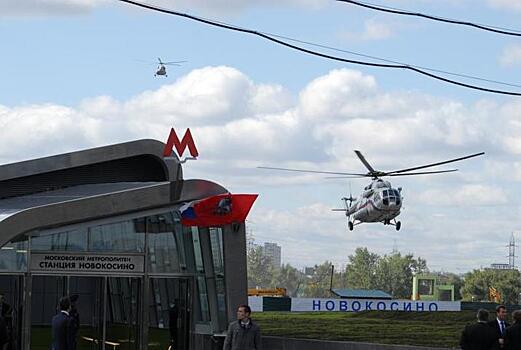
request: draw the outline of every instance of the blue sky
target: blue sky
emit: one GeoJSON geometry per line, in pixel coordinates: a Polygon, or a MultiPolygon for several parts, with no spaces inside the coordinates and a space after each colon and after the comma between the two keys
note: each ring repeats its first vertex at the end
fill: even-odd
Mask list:
{"type": "MultiPolygon", "coordinates": [[[[155,13],[108,0],[8,0],[0,3],[0,91],[0,162],[4,163],[140,138],[166,139],[171,126],[181,129],[191,127],[201,154],[200,160],[185,165],[186,177],[212,178],[235,192],[252,192],[261,194],[251,217],[250,226],[258,241],[275,241],[283,246],[283,260],[302,267],[329,259],[340,266],[358,245],[383,254],[390,252],[395,239],[400,250],[425,257],[432,269],[459,272],[505,260],[510,233],[519,230],[521,163],[520,121],[521,99],[473,91],[449,85],[409,72],[344,64],[289,50],[254,36],[214,28],[182,18],[155,13]],[[392,180],[394,185],[404,187],[405,203],[400,233],[382,225],[358,226],[354,232],[347,232],[345,218],[329,211],[347,191],[348,183],[324,180],[321,176],[277,174],[254,169],[259,165],[285,166],[344,171],[363,170],[352,150],[360,149],[375,166],[383,170],[421,164],[486,150],[488,156],[457,165],[461,172],[437,177],[392,180]],[[153,77],[156,57],[172,61],[187,60],[181,67],[169,67],[168,78],[153,77]]],[[[196,1],[148,0],[149,3],[253,29],[412,64],[513,83],[521,86],[521,39],[415,18],[380,13],[346,4],[327,0],[247,1],[196,1]]],[[[408,0],[376,1],[372,3],[520,30],[521,5],[505,0],[408,0]]],[[[465,80],[488,87],[511,90],[517,88],[465,80]]],[[[366,181],[352,181],[354,194],[366,181]]],[[[327,52],[351,59],[361,59],[345,53],[327,52]]]]}

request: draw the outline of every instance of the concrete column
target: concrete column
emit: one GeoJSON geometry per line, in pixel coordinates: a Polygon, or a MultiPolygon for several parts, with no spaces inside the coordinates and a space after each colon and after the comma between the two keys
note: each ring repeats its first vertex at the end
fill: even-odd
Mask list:
{"type": "Polygon", "coordinates": [[[242,304],[247,304],[247,267],[246,238],[245,223],[226,225],[223,229],[223,244],[224,266],[225,275],[224,276],[226,292],[226,303],[228,322],[236,319],[236,311],[238,306],[242,304]]]}

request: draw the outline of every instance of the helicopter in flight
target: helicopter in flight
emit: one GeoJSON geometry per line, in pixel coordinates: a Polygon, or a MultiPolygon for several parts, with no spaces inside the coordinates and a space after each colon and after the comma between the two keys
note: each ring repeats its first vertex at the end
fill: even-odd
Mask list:
{"type": "Polygon", "coordinates": [[[340,209],[333,209],[333,211],[344,211],[348,221],[348,228],[351,232],[357,225],[364,223],[381,223],[394,226],[398,232],[401,227],[401,222],[396,220],[401,211],[403,200],[402,191],[402,187],[393,188],[390,182],[382,179],[382,177],[408,176],[419,175],[427,175],[454,172],[459,169],[454,169],[434,171],[427,171],[417,172],[417,170],[438,166],[479,156],[484,155],[484,152],[474,154],[440,162],[391,171],[385,171],[375,170],[359,150],[354,150],[355,154],[367,169],[368,173],[354,173],[323,171],[268,167],[257,167],[263,169],[276,170],[333,175],[338,175],[343,178],[363,178],[368,177],[372,179],[371,183],[365,187],[363,191],[357,198],[353,198],[351,194],[347,197],[341,198],[346,208],[340,209]]]}
{"type": "Polygon", "coordinates": [[[185,61],[179,61],[163,62],[158,56],[158,62],[159,64],[154,75],[155,76],[163,76],[168,77],[167,73],[166,68],[167,65],[180,66],[182,62],[183,63],[187,62],[185,61]]]}

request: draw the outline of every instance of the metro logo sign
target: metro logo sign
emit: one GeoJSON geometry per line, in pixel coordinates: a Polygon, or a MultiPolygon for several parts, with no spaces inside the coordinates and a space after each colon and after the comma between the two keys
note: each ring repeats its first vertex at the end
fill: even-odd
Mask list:
{"type": "Polygon", "coordinates": [[[199,155],[192,136],[189,127],[180,142],[179,139],[173,127],[171,129],[169,136],[163,152],[164,157],[170,157],[173,152],[174,146],[180,159],[181,158],[186,148],[188,147],[191,156],[195,159],[199,155]]]}

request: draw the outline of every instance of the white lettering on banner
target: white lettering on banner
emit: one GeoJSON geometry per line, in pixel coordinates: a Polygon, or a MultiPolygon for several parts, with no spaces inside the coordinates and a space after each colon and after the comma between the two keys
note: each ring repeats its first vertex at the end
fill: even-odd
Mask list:
{"type": "Polygon", "coordinates": [[[373,310],[382,311],[428,312],[447,311],[461,311],[461,302],[435,301],[422,301],[400,300],[374,300],[370,301],[357,299],[331,299],[297,298],[292,298],[291,303],[291,311],[333,311],[348,312],[369,311],[373,310]]]}
{"type": "Polygon", "coordinates": [[[110,272],[127,273],[144,273],[144,256],[140,255],[129,255],[85,254],[68,254],[58,253],[54,254],[44,253],[31,253],[31,271],[42,271],[58,273],[62,272],[84,272],[105,274],[110,272]]]}

